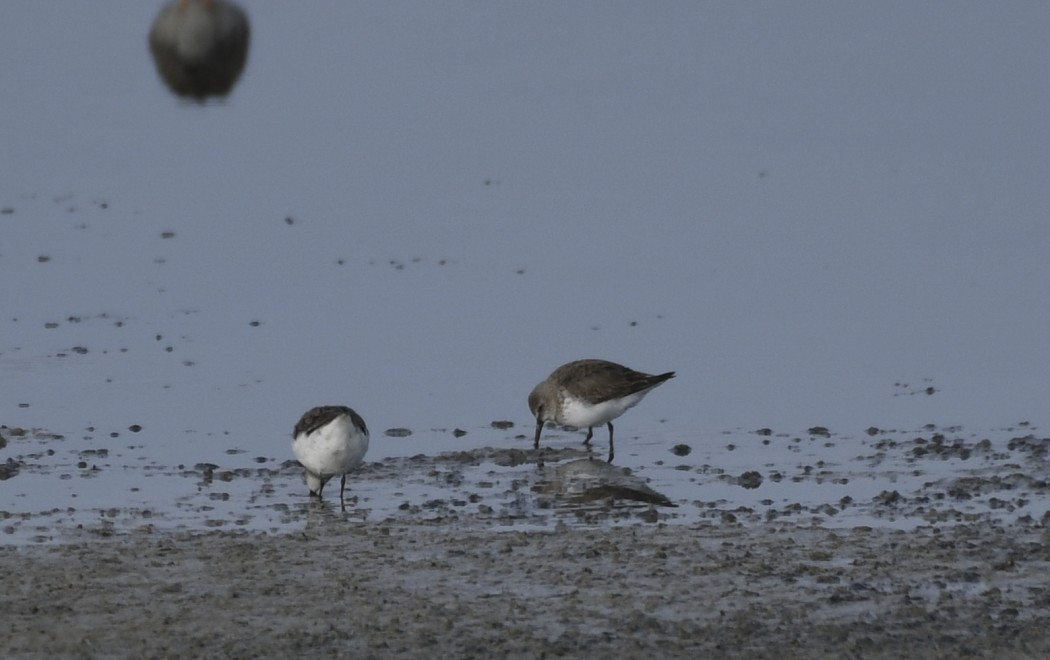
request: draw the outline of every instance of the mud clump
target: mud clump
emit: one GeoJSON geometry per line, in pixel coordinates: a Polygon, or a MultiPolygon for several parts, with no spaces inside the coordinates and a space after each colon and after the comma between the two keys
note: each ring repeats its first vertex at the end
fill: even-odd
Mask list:
{"type": "Polygon", "coordinates": [[[756,471],[746,471],[737,478],[736,483],[746,489],[755,489],[762,485],[763,479],[762,475],[756,471]]]}
{"type": "Polygon", "coordinates": [[[4,462],[0,464],[0,481],[5,481],[19,475],[21,464],[13,458],[9,458],[4,462]]]}

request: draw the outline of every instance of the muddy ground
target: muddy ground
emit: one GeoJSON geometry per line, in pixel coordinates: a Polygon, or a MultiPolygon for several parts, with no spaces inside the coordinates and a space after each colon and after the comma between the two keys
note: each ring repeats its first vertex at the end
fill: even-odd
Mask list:
{"type": "Polygon", "coordinates": [[[515,447],[390,457],[366,464],[353,475],[344,511],[334,489],[322,503],[307,497],[296,462],[228,451],[225,466],[140,464],[135,451],[90,449],[52,434],[8,432],[0,549],[0,658],[89,657],[449,657],[1050,658],[1050,486],[1045,479],[1050,439],[1006,433],[992,437],[869,433],[848,442],[816,433],[809,439],[772,435],[739,436],[715,458],[727,464],[751,443],[771,461],[759,471],[726,473],[689,454],[662,468],[667,451],[635,458],[639,471],[608,465],[560,439],[538,456],[515,447]],[[150,506],[99,506],[105,492],[143,498],[150,506]],[[63,508],[40,504],[57,489],[70,503],[63,508]]]}
{"type": "Polygon", "coordinates": [[[277,535],[223,531],[158,535],[142,532],[74,544],[0,548],[2,657],[539,657],[623,658],[628,657],[1047,657],[1050,653],[1050,540],[1040,524],[997,527],[986,522],[906,531],[862,527],[836,531],[779,524],[682,526],[661,523],[591,528],[563,525],[544,531],[500,531],[463,521],[351,521],[329,504],[315,504],[316,520],[301,532],[277,535]]]}

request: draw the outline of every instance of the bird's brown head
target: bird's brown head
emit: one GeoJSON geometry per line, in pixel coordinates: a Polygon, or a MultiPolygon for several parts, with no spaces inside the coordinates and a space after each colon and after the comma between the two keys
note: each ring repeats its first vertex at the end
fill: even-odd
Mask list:
{"type": "Polygon", "coordinates": [[[533,417],[542,422],[552,418],[548,397],[545,386],[548,385],[546,381],[534,387],[528,398],[528,404],[533,417]]]}
{"type": "Polygon", "coordinates": [[[545,381],[535,387],[528,397],[528,402],[529,408],[536,420],[536,428],[534,442],[534,448],[539,449],[539,442],[544,422],[549,419],[553,419],[553,411],[546,392],[549,388],[549,383],[545,381]]]}

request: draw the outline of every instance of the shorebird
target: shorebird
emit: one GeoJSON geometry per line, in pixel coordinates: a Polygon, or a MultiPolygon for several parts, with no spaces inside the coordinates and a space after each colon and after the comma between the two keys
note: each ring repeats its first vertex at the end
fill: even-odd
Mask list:
{"type": "Polygon", "coordinates": [[[307,411],[294,427],[292,448],[295,456],[305,469],[305,479],[311,495],[321,498],[324,486],[334,475],[341,475],[340,500],[345,509],[344,495],[347,472],[360,465],[369,446],[369,434],[364,420],[351,408],[344,406],[319,406],[307,411]]]}
{"type": "Polygon", "coordinates": [[[567,363],[557,368],[530,393],[528,400],[530,410],[536,419],[535,449],[539,450],[539,442],[544,423],[550,419],[562,425],[588,429],[583,445],[590,445],[594,426],[607,424],[609,432],[609,447],[608,462],[613,461],[614,453],[612,421],[640,402],[649,391],[676,375],[674,371],[653,375],[638,372],[616,363],[595,359],[586,359],[567,363]]]}

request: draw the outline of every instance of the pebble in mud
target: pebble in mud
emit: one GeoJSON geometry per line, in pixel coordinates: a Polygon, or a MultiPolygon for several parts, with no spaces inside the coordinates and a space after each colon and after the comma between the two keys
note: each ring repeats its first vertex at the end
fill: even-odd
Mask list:
{"type": "Polygon", "coordinates": [[[737,484],[746,489],[756,489],[763,483],[763,477],[758,471],[747,471],[740,475],[736,480],[737,484]]]}
{"type": "MultiPolygon", "coordinates": [[[[0,481],[5,481],[18,475],[20,471],[20,463],[13,458],[9,458],[4,462],[0,464],[0,481]]],[[[0,448],[4,445],[0,444],[0,448]]]]}

